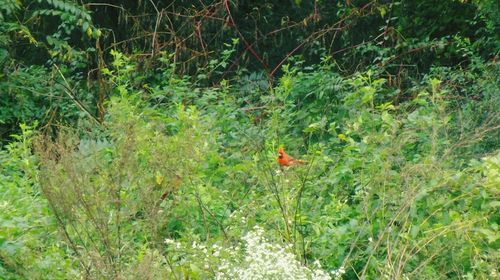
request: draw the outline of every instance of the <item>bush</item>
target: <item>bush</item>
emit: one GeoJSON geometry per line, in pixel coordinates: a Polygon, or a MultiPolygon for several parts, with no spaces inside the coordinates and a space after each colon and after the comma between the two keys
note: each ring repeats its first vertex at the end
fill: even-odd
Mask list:
{"type": "Polygon", "coordinates": [[[154,249],[160,249],[166,234],[165,230],[171,221],[172,208],[177,207],[179,190],[196,177],[196,170],[202,161],[210,141],[195,109],[180,107],[175,116],[169,117],[135,104],[132,96],[130,102],[128,98],[114,99],[109,106],[109,115],[99,135],[70,130],[61,132],[53,142],[48,136],[38,138],[35,147],[41,161],[40,182],[42,191],[52,209],[61,231],[72,253],[78,260],[85,277],[106,279],[128,277],[129,267],[142,267],[142,258],[157,258],[154,249]]]}
{"type": "Polygon", "coordinates": [[[31,154],[31,148],[33,133],[33,127],[21,125],[22,134],[14,136],[15,141],[11,142],[4,150],[0,151],[0,163],[2,167],[0,171],[0,229],[0,274],[3,279],[60,279],[77,277],[78,270],[71,256],[66,254],[66,244],[60,241],[60,237],[57,233],[57,225],[49,205],[40,192],[38,181],[37,159],[31,154]]]}

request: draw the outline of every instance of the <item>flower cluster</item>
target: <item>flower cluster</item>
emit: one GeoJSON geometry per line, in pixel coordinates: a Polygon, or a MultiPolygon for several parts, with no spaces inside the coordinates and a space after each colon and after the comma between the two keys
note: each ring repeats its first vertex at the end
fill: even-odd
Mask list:
{"type": "Polygon", "coordinates": [[[170,246],[171,246],[176,249],[180,249],[181,247],[181,243],[172,239],[168,239],[168,238],[164,240],[164,243],[170,246]]]}
{"type": "Polygon", "coordinates": [[[290,251],[290,247],[284,247],[271,243],[263,236],[264,232],[261,228],[257,227],[251,232],[250,232],[242,238],[245,244],[245,250],[239,249],[241,258],[224,259],[216,272],[216,279],[229,279],[250,280],[269,279],[326,280],[331,278],[326,272],[321,269],[319,262],[315,262],[315,268],[311,269],[301,264],[290,251]]]}
{"type": "Polygon", "coordinates": [[[334,277],[334,279],[341,279],[343,274],[345,274],[345,269],[342,265],[341,267],[335,270],[332,270],[331,272],[334,277]]]}

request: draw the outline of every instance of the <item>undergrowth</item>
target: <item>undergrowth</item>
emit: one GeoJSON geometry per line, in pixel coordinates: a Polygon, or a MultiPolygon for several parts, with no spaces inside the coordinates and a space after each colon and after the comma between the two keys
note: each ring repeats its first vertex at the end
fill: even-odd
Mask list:
{"type": "Polygon", "coordinates": [[[498,210],[500,159],[499,149],[498,68],[496,64],[482,64],[483,73],[472,66],[467,69],[436,68],[400,95],[401,89],[389,82],[375,69],[346,76],[336,73],[328,60],[306,71],[298,64],[285,65],[278,85],[264,93],[247,96],[236,81],[224,81],[220,87],[202,88],[165,70],[165,82],[154,88],[135,86],[131,62],[121,55],[115,55],[115,68],[106,72],[115,88],[102,125],[82,118],[78,127],[60,129],[57,133],[35,132],[27,127],[1,154],[2,169],[1,200],[2,228],[0,242],[0,268],[5,278],[62,279],[78,275],[86,279],[394,279],[492,279],[498,276],[498,210]],[[304,165],[281,169],[276,162],[276,150],[282,144],[289,153],[306,161],[304,165]]]}

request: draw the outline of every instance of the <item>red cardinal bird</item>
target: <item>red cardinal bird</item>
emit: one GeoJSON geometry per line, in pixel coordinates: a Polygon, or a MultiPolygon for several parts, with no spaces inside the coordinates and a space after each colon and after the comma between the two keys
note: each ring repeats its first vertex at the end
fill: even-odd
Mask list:
{"type": "Polygon", "coordinates": [[[294,158],[285,153],[284,148],[282,147],[280,147],[278,151],[278,155],[277,159],[278,163],[282,166],[289,166],[299,164],[304,164],[305,162],[305,161],[297,159],[294,158]]]}

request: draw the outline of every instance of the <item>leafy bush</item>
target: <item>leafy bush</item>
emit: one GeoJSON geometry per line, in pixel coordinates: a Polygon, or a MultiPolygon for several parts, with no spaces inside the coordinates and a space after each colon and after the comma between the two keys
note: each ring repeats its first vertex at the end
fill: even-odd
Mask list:
{"type": "Polygon", "coordinates": [[[36,148],[41,160],[40,184],[44,195],[52,209],[61,230],[73,254],[77,257],[86,277],[95,278],[119,278],[128,276],[128,267],[140,266],[142,262],[136,258],[145,249],[159,249],[164,239],[165,229],[171,221],[172,210],[178,202],[177,194],[180,188],[195,177],[197,167],[204,158],[204,152],[209,143],[203,124],[199,121],[196,110],[180,108],[175,116],[169,117],[132,103],[134,98],[113,99],[109,107],[110,113],[100,136],[86,134],[80,135],[75,131],[62,131],[54,142],[45,136],[37,140],[36,148]]]}
{"type": "Polygon", "coordinates": [[[80,34],[81,41],[88,43],[90,38],[97,38],[100,31],[92,25],[90,14],[82,7],[77,5],[72,1],[33,1],[33,3],[24,3],[20,1],[2,0],[0,4],[0,91],[2,95],[0,102],[0,141],[6,143],[11,133],[19,133],[19,124],[38,121],[42,127],[58,126],[60,122],[67,123],[76,123],[77,119],[86,114],[95,115],[93,103],[99,99],[94,97],[93,87],[86,85],[82,80],[84,68],[88,67],[90,54],[95,50],[88,45],[78,46],[71,44],[71,39],[80,34]]]}
{"type": "Polygon", "coordinates": [[[0,203],[0,263],[0,274],[3,279],[60,279],[77,277],[78,273],[72,257],[66,254],[66,244],[60,241],[57,232],[57,225],[49,205],[40,192],[38,181],[37,159],[32,155],[31,150],[33,128],[22,124],[21,128],[22,134],[14,136],[15,140],[7,146],[6,150],[0,151],[0,203]]]}

